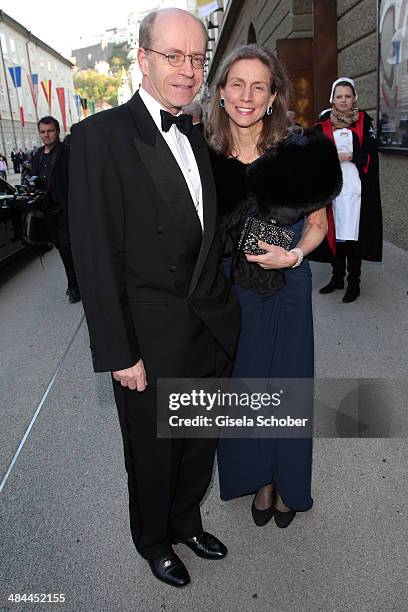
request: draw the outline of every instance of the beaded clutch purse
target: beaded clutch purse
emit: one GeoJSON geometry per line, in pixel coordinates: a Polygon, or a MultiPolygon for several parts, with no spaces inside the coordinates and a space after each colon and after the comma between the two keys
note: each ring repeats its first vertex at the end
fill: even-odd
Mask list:
{"type": "Polygon", "coordinates": [[[265,250],[258,247],[258,241],[261,240],[269,244],[282,247],[288,250],[294,235],[293,231],[277,226],[275,221],[271,219],[271,223],[266,223],[254,217],[248,217],[245,222],[238,244],[238,251],[253,255],[266,254],[265,250]]]}

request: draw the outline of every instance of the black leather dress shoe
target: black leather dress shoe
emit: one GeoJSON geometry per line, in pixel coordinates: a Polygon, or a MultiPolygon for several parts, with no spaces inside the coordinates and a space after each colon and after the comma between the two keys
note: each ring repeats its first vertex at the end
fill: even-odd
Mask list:
{"type": "Polygon", "coordinates": [[[207,532],[201,532],[203,533],[195,537],[183,539],[184,538],[174,538],[174,544],[181,543],[186,545],[198,556],[205,559],[220,559],[226,556],[228,551],[226,546],[221,541],[211,534],[207,532]]]}
{"type": "Polygon", "coordinates": [[[344,280],[342,279],[337,279],[334,277],[332,277],[328,284],[321,288],[319,291],[320,294],[328,294],[333,292],[334,290],[339,289],[343,289],[344,287],[344,280]]]}
{"type": "Polygon", "coordinates": [[[274,514],[274,507],[273,505],[263,510],[256,508],[255,503],[255,496],[251,507],[251,511],[254,523],[258,526],[263,526],[267,524],[270,520],[274,514]]]}
{"type": "Polygon", "coordinates": [[[148,561],[153,574],[156,578],[165,583],[175,587],[181,587],[185,586],[191,581],[187,569],[179,557],[172,551],[172,552],[160,558],[148,561]]]}
{"type": "Polygon", "coordinates": [[[277,510],[275,506],[274,511],[274,518],[276,525],[280,528],[284,528],[288,527],[291,522],[292,522],[296,515],[296,511],[295,510],[291,510],[284,512],[277,510]]]}

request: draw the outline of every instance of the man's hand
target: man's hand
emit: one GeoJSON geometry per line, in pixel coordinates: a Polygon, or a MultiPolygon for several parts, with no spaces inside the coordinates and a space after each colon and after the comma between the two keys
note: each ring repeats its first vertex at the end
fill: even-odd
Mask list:
{"type": "Polygon", "coordinates": [[[146,371],[145,373],[144,365],[141,358],[134,366],[121,370],[112,372],[113,378],[118,382],[124,387],[127,387],[131,390],[136,390],[140,392],[144,391],[147,386],[146,371]]]}

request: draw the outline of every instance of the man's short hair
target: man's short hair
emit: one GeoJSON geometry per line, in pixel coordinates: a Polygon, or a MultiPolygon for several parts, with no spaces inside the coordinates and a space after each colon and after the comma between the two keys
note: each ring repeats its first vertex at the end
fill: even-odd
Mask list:
{"type": "Polygon", "coordinates": [[[39,120],[37,124],[38,130],[40,129],[40,124],[53,124],[57,131],[60,132],[60,126],[58,120],[51,116],[45,116],[39,120]]]}
{"type": "MultiPolygon", "coordinates": [[[[155,20],[159,13],[163,10],[171,10],[169,9],[161,9],[150,12],[146,15],[141,22],[139,28],[139,47],[146,49],[151,47],[152,43],[152,33],[155,20]]],[[[203,32],[207,45],[208,34],[205,26],[203,22],[192,14],[190,13],[191,17],[197,20],[197,21],[202,27],[203,32]]],[[[176,11],[179,10],[183,12],[188,12],[181,9],[172,9],[176,11]]]]}
{"type": "Polygon", "coordinates": [[[158,9],[147,14],[143,19],[140,24],[139,29],[139,46],[143,48],[147,48],[151,46],[152,42],[152,31],[154,23],[158,13],[158,9]]]}

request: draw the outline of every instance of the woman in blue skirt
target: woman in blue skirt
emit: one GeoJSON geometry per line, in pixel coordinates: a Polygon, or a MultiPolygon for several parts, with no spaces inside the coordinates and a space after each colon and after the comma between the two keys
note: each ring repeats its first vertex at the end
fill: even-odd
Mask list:
{"type": "MultiPolygon", "coordinates": [[[[305,257],[321,243],[327,232],[326,205],[341,189],[341,172],[335,147],[325,136],[297,129],[293,133],[287,121],[289,82],[282,66],[269,50],[255,45],[245,45],[232,51],[220,67],[216,82],[209,127],[213,167],[216,182],[225,267],[238,295],[242,312],[242,328],[233,373],[233,378],[297,378],[312,379],[314,374],[314,354],[310,267],[305,257]],[[293,233],[291,243],[287,248],[263,242],[257,243],[264,253],[255,255],[242,252],[237,246],[244,225],[248,217],[289,230],[293,233]]],[[[312,438],[261,438],[233,439],[221,437],[218,449],[218,461],[221,497],[225,500],[253,493],[252,515],[256,525],[265,525],[273,516],[278,527],[287,527],[297,512],[311,509],[312,438]]],[[[305,398],[305,414],[310,409],[305,398]]]]}

